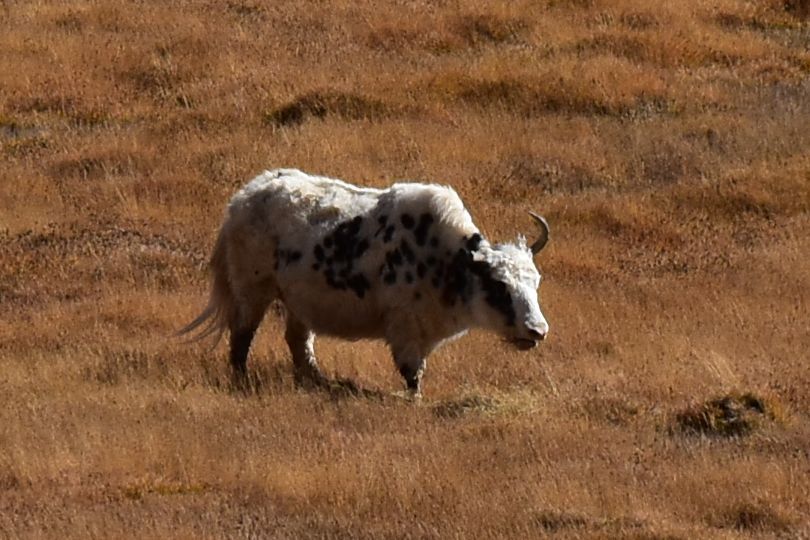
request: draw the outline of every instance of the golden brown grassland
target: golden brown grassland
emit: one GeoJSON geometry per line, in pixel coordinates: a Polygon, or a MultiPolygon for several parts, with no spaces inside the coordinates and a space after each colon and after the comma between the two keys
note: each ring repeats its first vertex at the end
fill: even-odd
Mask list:
{"type": "Polygon", "coordinates": [[[810,7],[806,0],[608,1],[601,0],[356,2],[4,0],[0,13],[0,537],[246,537],[447,538],[451,537],[668,538],[807,537],[810,533],[810,71],[810,7]],[[391,396],[402,384],[381,344],[319,341],[323,368],[378,393],[356,397],[295,389],[278,313],[266,318],[250,363],[259,387],[247,396],[230,389],[224,349],[181,343],[171,335],[203,307],[207,290],[204,262],[231,192],[260,170],[290,165],[379,187],[401,178],[448,183],[460,192],[480,226],[495,240],[533,230],[524,210],[543,211],[552,223],[553,239],[539,261],[546,276],[540,298],[552,328],[550,340],[530,353],[518,353],[487,334],[475,333],[432,356],[421,406],[391,396]]]}

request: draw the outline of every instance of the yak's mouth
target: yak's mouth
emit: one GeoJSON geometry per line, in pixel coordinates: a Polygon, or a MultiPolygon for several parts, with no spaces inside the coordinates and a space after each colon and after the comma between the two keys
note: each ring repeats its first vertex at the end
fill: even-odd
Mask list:
{"type": "Polygon", "coordinates": [[[517,338],[512,340],[512,342],[519,350],[524,351],[529,350],[533,348],[537,345],[536,341],[532,339],[521,338],[517,338]]]}

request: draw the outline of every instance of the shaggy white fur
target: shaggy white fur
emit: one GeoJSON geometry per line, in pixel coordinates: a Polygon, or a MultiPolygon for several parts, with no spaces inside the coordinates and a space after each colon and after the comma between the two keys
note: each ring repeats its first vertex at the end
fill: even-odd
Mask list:
{"type": "Polygon", "coordinates": [[[287,310],[287,339],[299,379],[320,378],[314,351],[315,332],[351,339],[382,338],[390,345],[396,364],[411,390],[418,394],[426,357],[444,341],[459,336],[472,327],[485,327],[527,349],[547,334],[549,326],[541,313],[536,292],[541,278],[523,237],[513,244],[491,245],[480,233],[454,189],[433,184],[397,183],[387,189],[362,188],[336,179],[310,175],[294,169],[278,169],[258,175],[232,198],[211,261],[214,282],[209,306],[183,331],[191,331],[208,321],[207,333],[231,331],[231,361],[237,376],[243,376],[251,339],[271,301],[281,301],[287,310]]]}

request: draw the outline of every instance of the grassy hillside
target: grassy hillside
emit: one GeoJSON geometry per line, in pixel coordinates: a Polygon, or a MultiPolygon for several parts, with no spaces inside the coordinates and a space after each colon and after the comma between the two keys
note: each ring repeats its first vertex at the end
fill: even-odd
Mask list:
{"type": "Polygon", "coordinates": [[[0,12],[0,537],[317,537],[792,538],[810,535],[810,161],[810,7],[805,0],[705,0],[652,3],[639,0],[348,2],[4,1],[0,12]],[[369,390],[359,396],[296,389],[282,332],[284,315],[274,311],[264,322],[249,363],[259,386],[247,396],[230,387],[225,345],[184,344],[171,335],[205,306],[206,261],[227,200],[239,186],[265,168],[290,166],[378,187],[403,178],[455,186],[485,234],[496,241],[535,231],[525,210],[541,211],[551,222],[552,240],[538,261],[545,276],[540,298],[552,332],[543,346],[523,354],[478,331],[431,356],[421,405],[397,398],[402,382],[382,344],[321,339],[317,345],[323,369],[369,390]]]}

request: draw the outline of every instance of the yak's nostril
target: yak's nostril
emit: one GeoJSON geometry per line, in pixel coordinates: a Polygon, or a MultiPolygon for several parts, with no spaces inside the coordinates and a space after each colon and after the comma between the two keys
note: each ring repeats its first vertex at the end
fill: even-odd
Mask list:
{"type": "Polygon", "coordinates": [[[540,340],[541,341],[545,339],[546,335],[546,334],[533,329],[529,329],[528,332],[531,337],[536,340],[540,340]]]}

